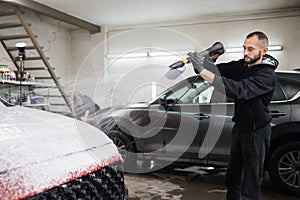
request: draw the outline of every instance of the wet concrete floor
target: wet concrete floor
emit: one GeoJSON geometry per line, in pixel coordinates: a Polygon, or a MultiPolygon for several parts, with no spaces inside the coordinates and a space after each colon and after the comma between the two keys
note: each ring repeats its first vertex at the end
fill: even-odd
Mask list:
{"type": "MultiPolygon", "coordinates": [[[[125,176],[125,181],[129,191],[129,200],[225,200],[226,190],[225,183],[225,177],[226,169],[216,170],[209,170],[199,167],[189,167],[184,169],[180,168],[176,168],[176,166],[172,166],[165,169],[149,173],[140,174],[126,173],[125,176]]],[[[299,200],[299,197],[287,195],[275,188],[268,177],[267,175],[262,184],[262,200],[299,200]]]]}

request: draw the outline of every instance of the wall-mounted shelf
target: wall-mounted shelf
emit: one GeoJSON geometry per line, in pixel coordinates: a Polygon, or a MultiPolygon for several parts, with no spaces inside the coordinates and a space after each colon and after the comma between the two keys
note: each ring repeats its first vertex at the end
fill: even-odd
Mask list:
{"type": "Polygon", "coordinates": [[[19,82],[21,81],[9,80],[1,80],[0,83],[5,84],[9,84],[18,86],[22,85],[23,86],[35,86],[44,87],[48,87],[48,86],[44,84],[46,83],[36,82],[31,82],[23,81],[19,82]]]}
{"type": "Polygon", "coordinates": [[[20,81],[10,80],[1,80],[0,83],[1,88],[0,91],[0,95],[5,98],[7,102],[13,105],[23,105],[21,106],[29,107],[45,109],[49,110],[50,105],[49,104],[49,85],[48,87],[45,83],[37,82],[20,81]],[[48,97],[38,95],[37,96],[33,90],[33,88],[43,88],[47,89],[48,93],[48,97]]]}

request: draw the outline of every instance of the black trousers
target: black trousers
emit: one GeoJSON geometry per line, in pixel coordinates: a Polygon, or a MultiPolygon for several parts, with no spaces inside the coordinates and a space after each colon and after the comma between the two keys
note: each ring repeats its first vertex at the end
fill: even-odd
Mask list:
{"type": "Polygon", "coordinates": [[[232,132],[231,147],[231,152],[229,164],[227,171],[226,177],[227,193],[227,200],[238,200],[242,197],[243,200],[261,200],[260,185],[261,181],[263,172],[263,166],[265,155],[269,147],[271,134],[271,129],[270,125],[265,126],[265,127],[254,130],[244,130],[236,126],[235,125],[232,132]]]}

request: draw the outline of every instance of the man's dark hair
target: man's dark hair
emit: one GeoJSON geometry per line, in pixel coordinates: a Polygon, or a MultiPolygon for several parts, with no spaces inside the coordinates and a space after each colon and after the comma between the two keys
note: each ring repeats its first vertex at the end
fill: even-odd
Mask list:
{"type": "Polygon", "coordinates": [[[249,34],[248,34],[246,38],[250,38],[254,36],[257,36],[259,40],[264,40],[268,46],[268,38],[265,33],[264,33],[260,31],[255,31],[253,32],[249,34]]]}

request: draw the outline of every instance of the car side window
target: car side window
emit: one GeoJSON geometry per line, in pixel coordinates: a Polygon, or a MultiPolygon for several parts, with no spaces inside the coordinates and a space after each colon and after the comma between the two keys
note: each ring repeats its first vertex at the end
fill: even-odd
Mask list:
{"type": "Polygon", "coordinates": [[[199,104],[206,103],[210,103],[210,102],[214,88],[214,87],[210,85],[207,81],[202,81],[204,82],[200,82],[194,83],[194,95],[192,99],[193,102],[191,103],[199,104]]]}
{"type": "Polygon", "coordinates": [[[175,91],[174,91],[168,95],[167,94],[166,100],[174,100],[175,104],[195,104],[210,103],[211,98],[214,88],[213,86],[212,86],[206,81],[201,80],[190,85],[186,85],[175,91]]]}
{"type": "Polygon", "coordinates": [[[274,93],[272,99],[272,101],[281,101],[286,100],[286,98],[282,90],[281,80],[280,82],[279,79],[278,79],[274,93]]]}
{"type": "Polygon", "coordinates": [[[180,88],[180,89],[173,91],[168,94],[167,93],[166,100],[167,102],[171,101],[172,102],[174,101],[175,104],[181,104],[184,96],[186,96],[187,91],[188,93],[189,87],[187,85],[185,86],[180,88]]]}
{"type": "Polygon", "coordinates": [[[293,80],[283,79],[279,79],[280,84],[286,97],[285,99],[289,99],[296,95],[299,91],[299,82],[291,81],[293,80]]]}

